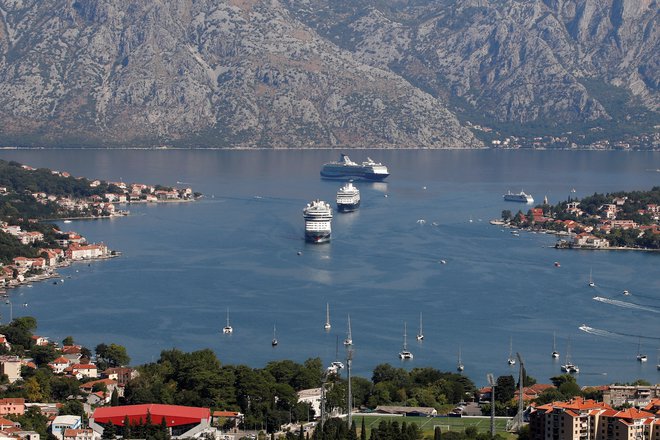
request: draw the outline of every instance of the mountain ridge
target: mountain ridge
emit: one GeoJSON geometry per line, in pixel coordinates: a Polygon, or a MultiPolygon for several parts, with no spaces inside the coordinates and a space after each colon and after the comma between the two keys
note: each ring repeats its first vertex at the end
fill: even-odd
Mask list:
{"type": "MultiPolygon", "coordinates": [[[[545,123],[556,129],[572,125],[619,124],[623,115],[615,114],[588,86],[624,89],[628,103],[654,121],[658,110],[658,17],[656,1],[607,0],[485,1],[428,0],[363,2],[304,0],[153,1],[146,5],[138,1],[59,0],[46,4],[38,1],[4,0],[0,2],[0,140],[3,144],[62,146],[153,146],[243,148],[482,148],[486,144],[471,131],[464,111],[480,115],[488,122],[512,126],[545,123]]],[[[654,124],[645,122],[641,129],[648,130],[654,124]]]]}

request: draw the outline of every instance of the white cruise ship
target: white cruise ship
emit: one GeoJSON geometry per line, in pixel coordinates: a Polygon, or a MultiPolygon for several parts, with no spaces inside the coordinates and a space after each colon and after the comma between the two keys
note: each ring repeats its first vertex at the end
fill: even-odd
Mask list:
{"type": "Polygon", "coordinates": [[[521,192],[517,194],[513,193],[510,191],[508,191],[507,194],[504,194],[503,197],[505,201],[509,201],[525,203],[533,203],[534,201],[533,197],[531,195],[527,194],[522,191],[521,192]]]}
{"type": "Polygon", "coordinates": [[[377,163],[370,158],[360,164],[351,161],[347,155],[341,154],[340,159],[335,162],[330,162],[323,165],[320,173],[322,178],[329,179],[342,179],[340,180],[357,179],[375,181],[381,181],[389,176],[389,172],[387,166],[377,163]]]}
{"type": "Polygon", "coordinates": [[[316,199],[307,205],[303,210],[305,225],[305,241],[313,243],[324,243],[330,241],[331,233],[332,210],[329,204],[323,201],[316,199]]]}
{"type": "Polygon", "coordinates": [[[336,200],[337,204],[337,208],[339,212],[348,212],[355,211],[360,205],[360,190],[356,187],[350,181],[340,188],[337,193],[336,200]]]}

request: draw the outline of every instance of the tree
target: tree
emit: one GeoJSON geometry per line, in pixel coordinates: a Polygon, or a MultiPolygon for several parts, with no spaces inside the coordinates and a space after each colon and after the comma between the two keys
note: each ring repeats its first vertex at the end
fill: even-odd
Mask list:
{"type": "Polygon", "coordinates": [[[25,396],[28,401],[33,402],[41,402],[43,398],[43,393],[42,395],[41,387],[36,377],[31,377],[25,382],[24,387],[25,396]]]}
{"type": "Polygon", "coordinates": [[[360,435],[360,440],[365,440],[367,439],[365,421],[365,417],[362,417],[360,435]]]}
{"type": "Polygon", "coordinates": [[[34,361],[37,366],[44,366],[51,362],[57,358],[57,353],[55,349],[52,345],[46,345],[44,346],[33,346],[30,352],[34,361]]]}
{"type": "Polygon", "coordinates": [[[113,406],[118,406],[119,404],[119,397],[117,389],[115,388],[112,393],[110,405],[113,406]]]}
{"type": "Polygon", "coordinates": [[[103,430],[102,439],[115,439],[116,437],[116,430],[115,425],[111,422],[106,425],[105,425],[103,430]]]}
{"type": "Polygon", "coordinates": [[[516,383],[512,375],[507,376],[498,376],[496,384],[496,389],[497,391],[495,397],[498,402],[507,402],[513,398],[515,394],[515,385],[516,383]]]}
{"type": "Polygon", "coordinates": [[[114,343],[107,345],[104,343],[100,343],[95,349],[97,357],[97,363],[100,369],[104,369],[111,367],[120,367],[129,364],[130,360],[125,347],[114,343]]]}
{"type": "Polygon", "coordinates": [[[440,427],[438,426],[436,426],[434,430],[434,435],[433,440],[441,440],[442,436],[440,427]]]}
{"type": "Polygon", "coordinates": [[[70,346],[74,345],[74,340],[72,336],[66,336],[62,342],[63,346],[70,346]]]}

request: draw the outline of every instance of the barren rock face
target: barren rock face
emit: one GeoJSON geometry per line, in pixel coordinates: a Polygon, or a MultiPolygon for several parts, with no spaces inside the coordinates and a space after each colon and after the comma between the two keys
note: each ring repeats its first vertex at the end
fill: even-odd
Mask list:
{"type": "Polygon", "coordinates": [[[166,144],[209,147],[313,148],[317,147],[454,148],[482,146],[447,107],[452,96],[497,120],[524,123],[550,118],[564,124],[611,117],[580,79],[589,78],[621,86],[638,96],[645,106],[658,110],[658,3],[648,0],[448,1],[408,1],[352,2],[337,0],[155,0],[147,2],[134,0],[0,0],[0,143],[27,145],[80,145],[129,146],[166,144]]]}

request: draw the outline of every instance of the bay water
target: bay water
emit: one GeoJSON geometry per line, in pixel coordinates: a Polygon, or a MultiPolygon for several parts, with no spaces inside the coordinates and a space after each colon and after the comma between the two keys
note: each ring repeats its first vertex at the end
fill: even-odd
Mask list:
{"type": "MultiPolygon", "coordinates": [[[[347,332],[347,316],[351,314],[354,374],[370,377],[374,366],[386,362],[409,369],[426,366],[454,372],[460,347],[467,377],[484,386],[486,373],[517,375],[518,366],[507,366],[510,346],[523,357],[528,373],[544,383],[559,372],[570,343],[570,359],[579,366],[578,384],[591,385],[644,380],[660,383],[660,253],[627,251],[578,251],[553,249],[556,236],[521,232],[519,237],[488,223],[505,209],[527,211],[531,206],[502,201],[502,193],[524,191],[532,194],[538,204],[546,195],[551,203],[601,192],[649,189],[660,182],[660,152],[376,150],[348,152],[355,162],[370,157],[387,165],[392,175],[383,183],[356,182],[363,199],[358,212],[334,215],[331,244],[304,244],[302,209],[316,197],[333,204],[339,182],[319,179],[320,165],[340,156],[336,150],[236,151],[204,150],[2,150],[0,158],[106,180],[191,187],[205,196],[194,203],[131,204],[129,217],[58,224],[121,252],[121,257],[106,261],[79,263],[60,270],[64,283],[47,282],[10,291],[13,316],[32,315],[39,321],[38,333],[60,342],[67,334],[92,349],[101,342],[125,345],[134,364],[153,361],[163,349],[213,349],[223,363],[261,367],[271,360],[321,357],[325,364],[347,357],[342,342],[347,332]],[[405,321],[413,360],[399,361],[405,321]],[[222,335],[228,309],[234,334],[222,335]],[[553,332],[561,355],[557,361],[551,358],[553,332]],[[332,330],[324,332],[326,302],[329,306],[332,330]],[[422,312],[425,341],[415,341],[422,312]],[[639,345],[650,362],[636,362],[639,345]],[[280,345],[270,347],[275,324],[280,345]],[[597,286],[587,286],[590,271],[597,286]],[[588,332],[578,329],[584,324],[592,329],[588,332]]],[[[9,318],[9,305],[0,306],[3,323],[9,318]]]]}

